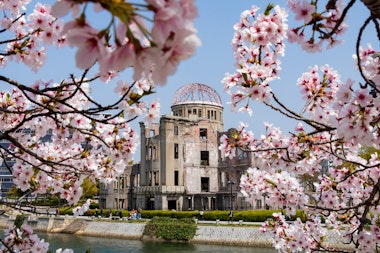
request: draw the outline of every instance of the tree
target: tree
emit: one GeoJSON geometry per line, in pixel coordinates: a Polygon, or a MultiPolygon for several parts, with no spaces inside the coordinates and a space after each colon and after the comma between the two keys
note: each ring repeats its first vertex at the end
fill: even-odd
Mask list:
{"type": "MultiPolygon", "coordinates": [[[[0,75],[0,83],[6,84],[11,90],[0,91],[0,142],[9,144],[0,146],[0,163],[4,163],[13,174],[14,182],[21,191],[36,194],[48,192],[58,195],[70,204],[76,204],[83,193],[83,181],[89,177],[94,183],[98,181],[106,183],[111,182],[123,172],[138,144],[137,135],[128,123],[140,116],[149,122],[158,116],[159,104],[156,100],[151,103],[143,101],[144,97],[154,92],[156,84],[165,84],[167,77],[175,72],[177,65],[183,60],[191,56],[200,42],[192,23],[198,12],[192,1],[147,1],[141,4],[134,4],[127,1],[116,1],[102,0],[88,1],[62,0],[56,2],[52,7],[46,4],[37,3],[32,11],[29,6],[29,1],[1,1],[0,8],[3,12],[0,49],[0,66],[5,67],[12,61],[28,66],[31,70],[36,72],[44,65],[49,47],[62,47],[69,46],[76,49],[75,62],[79,72],[58,80],[50,81],[37,80],[32,83],[22,83],[13,77],[0,75]],[[120,97],[107,105],[91,98],[91,85],[95,82],[118,82],[115,91],[120,97]],[[98,10],[108,14],[109,22],[98,27],[90,25],[91,18],[95,20],[98,10]],[[130,83],[122,80],[117,81],[118,74],[128,69],[133,70],[130,83]]],[[[48,244],[35,238],[30,229],[23,226],[7,230],[5,239],[1,241],[2,251],[17,252],[24,250],[32,252],[46,252],[48,244]]]]}
{"type": "MultiPolygon", "coordinates": [[[[352,252],[371,252],[378,250],[380,237],[378,222],[380,189],[380,163],[376,152],[367,160],[359,156],[361,146],[378,148],[379,144],[379,52],[370,46],[362,47],[362,34],[372,23],[379,38],[379,4],[376,0],[349,1],[347,5],[340,1],[288,0],[288,7],[302,24],[290,30],[287,25],[287,10],[271,5],[260,15],[256,6],[243,13],[237,26],[233,42],[238,71],[224,77],[225,88],[231,94],[233,106],[249,112],[253,101],[261,102],[282,114],[299,122],[294,133],[285,135],[277,128],[267,123],[267,134],[258,140],[243,124],[233,138],[222,137],[223,143],[220,148],[227,156],[232,156],[237,147],[257,153],[257,168],[250,168],[240,181],[241,188],[248,198],[254,200],[263,194],[270,196],[268,205],[285,207],[287,214],[293,214],[297,208],[302,208],[310,218],[304,225],[300,220],[288,225],[281,214],[276,214],[274,223],[264,225],[263,231],[272,228],[276,248],[284,252],[311,251],[335,251],[324,243],[326,230],[321,221],[340,231],[353,246],[352,252]],[[318,53],[326,42],[329,49],[339,45],[339,36],[347,29],[343,20],[356,5],[363,3],[369,8],[369,16],[358,33],[355,59],[364,83],[356,87],[353,81],[342,82],[336,72],[328,66],[312,67],[300,77],[298,84],[305,100],[305,106],[301,113],[296,113],[280,101],[269,85],[280,76],[281,65],[279,58],[285,54],[284,41],[299,43],[304,51],[318,53]],[[312,175],[321,170],[321,160],[330,160],[331,166],[328,172],[319,176],[319,182],[315,184],[315,203],[310,204],[299,183],[299,178],[306,174],[312,175]]],[[[16,61],[37,71],[47,57],[45,45],[62,46],[68,45],[76,49],[76,66],[83,71],[56,82],[37,81],[31,86],[0,74],[0,81],[12,87],[11,91],[0,92],[0,140],[9,142],[10,146],[0,148],[1,161],[11,157],[15,164],[7,166],[13,172],[16,185],[23,191],[42,193],[52,186],[54,191],[70,203],[76,203],[82,194],[82,184],[85,177],[108,183],[122,172],[136,147],[136,135],[129,122],[145,112],[147,121],[157,117],[158,103],[147,104],[142,99],[154,91],[154,84],[164,84],[168,75],[174,73],[178,62],[191,56],[199,42],[192,24],[196,11],[192,1],[186,0],[159,1],[147,0],[147,4],[133,4],[128,2],[101,0],[90,1],[60,0],[52,8],[38,3],[32,13],[23,13],[25,2],[1,1],[0,6],[3,12],[0,62],[3,67],[10,61],[16,61]],[[121,97],[113,103],[104,105],[90,97],[90,87],[96,80],[111,81],[126,68],[133,69],[132,82],[119,81],[116,91],[121,97]],[[110,14],[110,22],[105,27],[95,28],[88,23],[90,3],[110,14]],[[152,19],[152,24],[146,27],[143,21],[152,19]],[[72,21],[65,15],[71,11],[74,16],[72,21]],[[145,10],[153,16],[144,15],[145,10]],[[62,20],[55,17],[66,17],[62,20]]],[[[27,246],[33,252],[47,251],[47,244],[36,239],[28,228],[22,226],[8,230],[2,244],[4,251],[17,252],[27,246]]]]}
{"type": "Polygon", "coordinates": [[[98,196],[99,190],[96,183],[93,183],[90,179],[86,178],[83,182],[82,186],[83,190],[83,194],[82,197],[86,199],[89,198],[93,198],[94,196],[98,196]]]}
{"type": "Polygon", "coordinates": [[[342,1],[297,1],[289,0],[287,6],[301,23],[298,27],[288,28],[287,21],[288,11],[278,6],[269,5],[261,14],[256,6],[242,13],[240,21],[234,26],[235,30],[233,45],[237,69],[236,73],[226,74],[224,80],[225,88],[231,95],[231,102],[234,108],[251,113],[252,102],[260,102],[291,119],[298,121],[294,131],[286,135],[280,129],[266,123],[266,134],[258,138],[242,123],[232,138],[223,135],[220,148],[226,156],[233,156],[238,148],[256,153],[257,168],[251,168],[242,176],[240,184],[243,194],[253,201],[265,194],[269,197],[268,204],[274,207],[285,208],[287,214],[294,214],[297,208],[304,210],[309,220],[303,224],[299,219],[293,224],[286,223],[283,214],[275,214],[273,222],[264,223],[263,230],[272,233],[274,240],[274,246],[282,252],[378,252],[380,248],[379,206],[380,200],[380,160],[377,152],[372,152],[368,160],[361,157],[362,146],[378,150],[380,144],[379,131],[380,114],[379,79],[380,75],[379,52],[370,45],[364,47],[362,40],[364,31],[370,29],[369,23],[374,25],[373,31],[380,41],[380,5],[378,1],[349,1],[346,6],[342,1]],[[308,72],[302,74],[297,82],[305,103],[303,110],[299,113],[286,106],[276,95],[271,88],[271,82],[279,78],[281,68],[280,57],[285,56],[285,41],[300,44],[302,49],[312,53],[321,52],[325,43],[329,49],[340,45],[339,37],[347,28],[344,22],[345,18],[356,4],[366,4],[369,11],[368,16],[358,33],[354,58],[359,72],[363,80],[356,85],[352,79],[342,83],[337,72],[327,65],[310,67],[308,72]],[[351,248],[346,250],[336,249],[326,243],[326,228],[338,230],[344,242],[351,244],[351,248]],[[316,173],[320,174],[316,183],[312,201],[306,195],[300,181],[308,175],[312,176],[316,173]],[[330,168],[322,174],[321,162],[328,160],[330,168]]]}
{"type": "Polygon", "coordinates": [[[12,198],[19,198],[23,196],[24,194],[20,189],[15,186],[12,186],[9,191],[7,195],[7,197],[12,198]]]}

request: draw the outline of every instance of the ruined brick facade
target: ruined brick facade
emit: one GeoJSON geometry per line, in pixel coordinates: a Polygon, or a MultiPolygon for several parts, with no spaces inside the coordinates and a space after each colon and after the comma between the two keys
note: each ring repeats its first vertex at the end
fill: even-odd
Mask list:
{"type": "MultiPolygon", "coordinates": [[[[140,126],[141,159],[137,169],[131,171],[129,192],[123,201],[128,202],[128,209],[135,208],[162,210],[224,210],[259,209],[265,207],[264,199],[252,204],[246,202],[239,190],[239,183],[240,177],[248,167],[254,166],[253,154],[239,151],[234,159],[222,158],[218,146],[220,138],[223,134],[232,135],[235,129],[224,130],[223,109],[220,97],[215,90],[205,84],[193,83],[181,87],[174,96],[170,115],[162,115],[159,122],[147,125],[141,121],[140,126]]],[[[120,199],[114,198],[121,195],[112,194],[112,198],[120,204],[120,199]]],[[[111,199],[105,208],[110,208],[111,199]]],[[[111,192],[118,193],[117,188],[111,192]]]]}

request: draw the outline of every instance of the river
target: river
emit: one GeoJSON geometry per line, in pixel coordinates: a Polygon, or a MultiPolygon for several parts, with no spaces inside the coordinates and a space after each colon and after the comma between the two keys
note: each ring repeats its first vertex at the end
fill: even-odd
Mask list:
{"type": "Polygon", "coordinates": [[[79,236],[68,234],[38,233],[39,236],[50,243],[50,249],[53,253],[57,248],[69,248],[73,249],[75,253],[84,253],[89,247],[92,253],[153,253],[158,252],[179,253],[190,252],[213,253],[225,252],[244,253],[276,253],[275,249],[244,247],[239,247],[216,245],[194,244],[190,243],[156,242],[135,240],[131,240],[108,238],[104,238],[84,236],[79,236]]]}

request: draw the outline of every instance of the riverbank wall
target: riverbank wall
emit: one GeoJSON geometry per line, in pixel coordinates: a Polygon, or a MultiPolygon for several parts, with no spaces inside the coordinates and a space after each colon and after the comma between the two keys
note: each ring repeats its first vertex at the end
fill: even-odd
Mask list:
{"type": "MultiPolygon", "coordinates": [[[[36,232],[59,233],[65,233],[86,236],[116,238],[136,240],[157,240],[159,239],[143,235],[145,224],[144,222],[115,221],[116,220],[104,219],[100,220],[81,217],[77,218],[70,216],[46,217],[48,216],[29,216],[24,222],[36,232]]],[[[192,243],[215,244],[233,246],[258,247],[272,247],[272,242],[269,234],[261,233],[259,226],[248,225],[243,222],[237,222],[228,225],[218,222],[207,221],[209,222],[198,222],[197,231],[195,237],[188,242],[192,243]]],[[[350,246],[338,243],[340,240],[340,235],[335,231],[329,231],[327,237],[327,244],[336,248],[343,249],[351,248],[350,246]]],[[[6,228],[14,223],[15,217],[3,215],[0,218],[0,227],[6,228]]]]}

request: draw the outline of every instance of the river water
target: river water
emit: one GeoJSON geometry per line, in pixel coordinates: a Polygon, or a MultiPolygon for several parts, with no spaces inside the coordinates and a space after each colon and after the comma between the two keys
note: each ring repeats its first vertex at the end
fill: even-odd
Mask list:
{"type": "Polygon", "coordinates": [[[85,253],[89,247],[91,253],[154,253],[158,252],[179,253],[197,252],[206,253],[225,253],[229,252],[238,253],[276,253],[275,249],[244,247],[238,247],[215,245],[193,244],[189,243],[157,242],[135,240],[131,240],[108,238],[104,238],[84,236],[79,236],[68,234],[44,234],[38,233],[39,236],[50,243],[50,249],[53,253],[58,248],[66,249],[64,248],[69,248],[73,249],[75,253],[85,253]]]}

